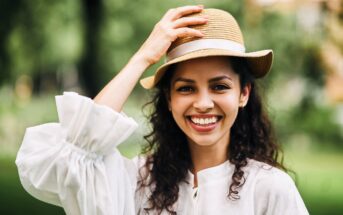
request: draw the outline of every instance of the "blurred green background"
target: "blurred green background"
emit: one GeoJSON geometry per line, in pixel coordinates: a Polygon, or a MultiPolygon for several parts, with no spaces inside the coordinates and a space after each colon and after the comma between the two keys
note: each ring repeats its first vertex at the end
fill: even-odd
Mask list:
{"type": "MultiPolygon", "coordinates": [[[[19,181],[14,161],[26,127],[58,120],[53,96],[70,90],[92,97],[121,69],[143,42],[155,24],[168,8],[190,4],[203,4],[207,7],[221,8],[230,12],[236,17],[242,28],[248,51],[270,48],[274,50],[275,56],[272,71],[260,84],[264,93],[267,108],[275,125],[279,140],[285,150],[285,163],[297,173],[296,179],[299,190],[311,214],[343,214],[343,36],[343,4],[341,0],[247,0],[243,1],[231,0],[186,1],[176,0],[151,1],[143,0],[130,1],[118,0],[34,0],[30,1],[18,0],[2,0],[0,4],[0,195],[0,214],[65,214],[62,209],[38,201],[24,191],[19,181]]],[[[121,152],[131,158],[138,153],[143,142],[142,135],[146,133],[149,127],[141,110],[142,105],[149,100],[149,93],[138,85],[125,107],[125,112],[134,117],[141,125],[138,131],[125,143],[120,146],[121,152]]],[[[151,74],[159,64],[149,69],[146,75],[151,74]]]]}

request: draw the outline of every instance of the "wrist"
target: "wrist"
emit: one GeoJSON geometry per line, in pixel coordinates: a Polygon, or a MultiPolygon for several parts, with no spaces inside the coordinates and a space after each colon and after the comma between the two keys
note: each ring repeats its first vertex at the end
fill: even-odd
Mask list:
{"type": "Polygon", "coordinates": [[[137,54],[134,54],[130,60],[130,61],[136,65],[140,65],[144,70],[150,67],[153,63],[147,58],[139,53],[135,53],[137,54]]]}

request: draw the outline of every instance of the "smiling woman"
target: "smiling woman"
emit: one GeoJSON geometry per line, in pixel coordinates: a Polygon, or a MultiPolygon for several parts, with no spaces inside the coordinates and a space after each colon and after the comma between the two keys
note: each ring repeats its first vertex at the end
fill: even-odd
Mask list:
{"type": "Polygon", "coordinates": [[[147,40],[118,75],[110,81],[94,100],[72,93],[67,93],[56,97],[57,107],[60,122],[41,125],[27,129],[24,140],[16,160],[22,184],[27,191],[39,199],[63,207],[67,214],[245,214],[308,214],[305,206],[292,179],[284,172],[285,168],[278,158],[279,146],[275,143],[271,125],[264,110],[255,85],[255,79],[263,77],[270,70],[273,55],[271,49],[246,53],[242,35],[236,20],[227,12],[216,9],[203,9],[203,6],[185,6],[169,10],[155,27],[147,40]],[[149,119],[153,127],[151,133],[145,136],[147,143],[143,155],[130,160],[121,156],[116,147],[128,137],[137,126],[134,120],[121,113],[122,107],[143,73],[149,66],[157,62],[165,53],[168,61],[160,67],[153,76],[142,79],[140,83],[145,89],[155,88],[155,94],[151,103],[155,108],[149,119]]]}
{"type": "MultiPolygon", "coordinates": [[[[195,173],[207,168],[219,165],[229,159],[230,130],[236,120],[239,108],[243,108],[247,103],[251,87],[251,83],[246,81],[241,83],[242,79],[237,71],[233,70],[232,63],[241,70],[240,64],[241,60],[225,57],[216,56],[218,57],[211,57],[199,58],[178,63],[176,66],[163,77],[161,83],[158,87],[163,92],[167,92],[167,95],[156,95],[161,96],[160,100],[166,98],[171,115],[168,120],[171,124],[176,123],[178,128],[181,129],[181,136],[185,135],[190,149],[191,161],[187,166],[178,166],[179,169],[190,167],[191,171],[195,173]]],[[[171,143],[169,153],[174,154],[172,148],[177,146],[175,143],[171,143]]],[[[194,174],[194,186],[197,187],[197,174],[194,174]]],[[[166,109],[166,107],[158,106],[158,103],[155,111],[166,109]]],[[[163,131],[165,135],[176,128],[170,128],[169,131],[163,131]]],[[[153,126],[156,121],[152,121],[153,126]]],[[[166,119],[160,120],[166,122],[166,119]]],[[[174,156],[179,157],[176,153],[174,156]]],[[[168,117],[164,113],[164,117],[168,117]]],[[[156,132],[160,131],[156,129],[156,132]]]]}
{"type": "MultiPolygon", "coordinates": [[[[145,169],[153,165],[150,177],[161,187],[169,186],[174,189],[155,191],[151,196],[151,201],[156,201],[157,208],[161,197],[168,201],[180,195],[179,185],[185,177],[188,184],[198,194],[205,195],[210,199],[218,195],[233,201],[240,201],[242,207],[237,211],[242,212],[245,206],[249,212],[252,207],[246,205],[255,204],[254,214],[259,214],[267,202],[261,200],[268,197],[262,195],[270,192],[280,196],[282,192],[274,193],[277,188],[270,186],[256,186],[261,176],[266,183],[273,184],[274,177],[280,177],[274,186],[287,186],[279,184],[284,180],[291,181],[288,176],[275,168],[286,170],[282,163],[278,163],[278,154],[279,148],[274,139],[271,125],[263,108],[248,62],[243,58],[223,56],[214,56],[210,57],[201,57],[181,62],[170,67],[156,85],[157,92],[153,101],[155,110],[150,120],[154,128],[152,133],[145,137],[150,144],[145,152],[152,155],[146,164],[145,169]],[[248,200],[250,195],[256,195],[258,199],[252,202],[248,200]],[[260,193],[255,191],[260,189],[266,189],[260,193]],[[208,188],[210,180],[213,187],[208,188]],[[256,175],[255,166],[259,171],[256,175]],[[250,193],[242,196],[241,193],[250,193]],[[270,171],[264,172],[269,167],[270,171]],[[201,179],[207,181],[201,183],[201,179]],[[231,164],[224,168],[227,163],[231,164]],[[203,191],[208,189],[212,191],[203,191]]],[[[228,210],[230,203],[227,207],[214,209],[207,206],[206,211],[215,212],[221,214],[228,210]]],[[[274,208],[269,211],[281,210],[280,201],[275,203],[269,202],[274,208]]],[[[274,195],[267,198],[280,198],[274,195]]],[[[306,209],[299,214],[306,213],[306,209]]],[[[303,204],[300,198],[300,205],[303,204]]]]}
{"type": "MultiPolygon", "coordinates": [[[[217,144],[223,146],[217,150],[226,151],[229,141],[230,130],[237,116],[239,107],[243,107],[247,102],[249,94],[250,85],[244,86],[242,92],[241,91],[238,74],[234,72],[226,57],[211,57],[207,58],[200,58],[178,63],[172,79],[172,86],[170,90],[170,107],[173,117],[180,128],[186,134],[188,141],[202,146],[217,144]]],[[[224,160],[228,159],[225,156],[224,160]]]]}

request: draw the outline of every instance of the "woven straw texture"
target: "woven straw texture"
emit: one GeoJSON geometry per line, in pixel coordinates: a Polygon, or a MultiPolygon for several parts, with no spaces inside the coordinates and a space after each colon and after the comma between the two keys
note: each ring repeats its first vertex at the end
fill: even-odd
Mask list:
{"type": "MultiPolygon", "coordinates": [[[[205,15],[208,16],[208,20],[207,24],[203,25],[190,26],[190,27],[201,31],[205,36],[201,39],[225,39],[240,43],[240,44],[244,45],[244,42],[242,34],[237,22],[232,15],[224,11],[217,9],[206,9],[199,13],[190,15],[189,17],[200,16],[200,17],[205,15]]],[[[183,37],[185,38],[180,38],[173,42],[168,51],[169,51],[182,44],[191,41],[197,40],[200,38],[192,37],[183,37]]]]}
{"type": "MultiPolygon", "coordinates": [[[[188,53],[167,62],[158,68],[155,75],[141,80],[140,82],[143,87],[147,89],[153,88],[155,85],[161,78],[169,66],[173,64],[188,60],[202,57],[217,56],[227,56],[242,57],[246,58],[252,71],[252,75],[256,78],[262,77],[267,74],[271,67],[273,58],[273,54],[272,50],[265,50],[247,53],[243,53],[220,49],[203,49],[188,53]]],[[[169,52],[178,46],[191,41],[202,39],[223,39],[236,42],[244,46],[244,39],[238,24],[232,15],[225,11],[217,9],[205,9],[200,13],[190,15],[193,16],[200,16],[207,15],[209,20],[206,25],[189,26],[193,28],[200,30],[205,36],[201,38],[189,37],[180,38],[173,42],[168,51],[169,52]]]]}

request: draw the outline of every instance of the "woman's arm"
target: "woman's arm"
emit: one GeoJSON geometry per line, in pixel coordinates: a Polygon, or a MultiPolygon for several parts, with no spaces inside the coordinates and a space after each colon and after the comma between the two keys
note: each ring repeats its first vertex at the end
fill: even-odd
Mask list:
{"type": "Polygon", "coordinates": [[[141,75],[149,66],[157,62],[167,50],[171,42],[180,36],[199,35],[199,33],[184,27],[191,24],[200,23],[199,19],[185,18],[179,18],[184,15],[201,10],[201,7],[193,6],[187,6],[174,10],[170,10],[155,27],[148,39],[119,74],[104,88],[94,100],[72,93],[67,93],[56,97],[57,108],[59,123],[50,123],[28,128],[25,134],[23,142],[17,155],[16,161],[21,182],[26,190],[38,199],[57,205],[62,206],[67,214],[80,215],[94,215],[135,214],[134,199],[136,185],[134,176],[129,173],[136,172],[135,167],[126,165],[116,146],[122,142],[134,131],[137,126],[133,119],[118,113],[141,75]]]}
{"type": "Polygon", "coordinates": [[[64,95],[56,96],[56,100],[59,123],[50,123],[27,128],[24,138],[16,159],[16,163],[22,185],[29,193],[38,199],[64,208],[66,214],[77,215],[95,215],[135,214],[134,203],[134,196],[136,184],[136,177],[130,172],[136,172],[135,165],[126,165],[125,160],[115,147],[122,142],[138,127],[133,119],[116,112],[106,106],[95,104],[93,100],[74,93],[64,93],[64,95]]]}
{"type": "Polygon", "coordinates": [[[100,92],[94,99],[96,103],[108,106],[116,111],[120,112],[125,102],[141,76],[147,68],[159,61],[161,57],[165,54],[172,42],[179,37],[193,36],[194,37],[202,37],[203,35],[200,31],[186,27],[192,25],[203,24],[207,22],[207,18],[193,17],[182,17],[196,12],[200,12],[203,8],[203,6],[186,6],[175,9],[170,9],[156,25],[148,38],[134,56],[130,59],[128,63],[100,92]]]}

